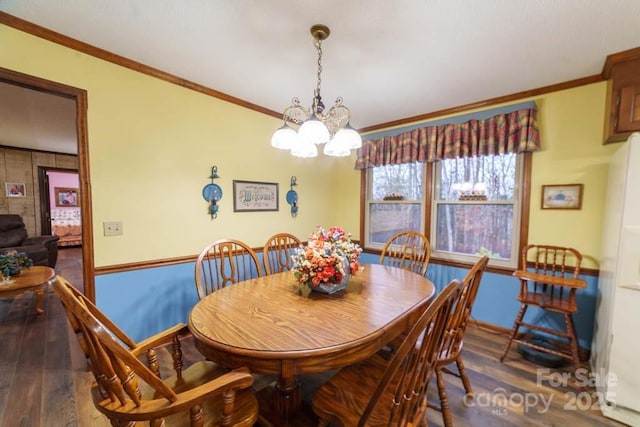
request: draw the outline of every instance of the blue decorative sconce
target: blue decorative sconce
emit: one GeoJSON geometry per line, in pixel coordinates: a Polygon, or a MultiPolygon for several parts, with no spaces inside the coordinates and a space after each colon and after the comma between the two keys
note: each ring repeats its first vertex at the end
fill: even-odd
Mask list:
{"type": "Polygon", "coordinates": [[[209,203],[208,212],[211,216],[212,219],[217,218],[219,207],[217,202],[222,198],[222,191],[221,187],[214,183],[214,180],[221,177],[217,173],[217,166],[212,166],[210,178],[212,183],[205,185],[202,191],[203,198],[209,203]]]}
{"type": "Polygon", "coordinates": [[[297,192],[292,188],[297,185],[296,177],[292,175],[290,183],[290,189],[286,195],[286,199],[287,203],[291,205],[291,216],[295,218],[298,212],[298,196],[297,192]]]}

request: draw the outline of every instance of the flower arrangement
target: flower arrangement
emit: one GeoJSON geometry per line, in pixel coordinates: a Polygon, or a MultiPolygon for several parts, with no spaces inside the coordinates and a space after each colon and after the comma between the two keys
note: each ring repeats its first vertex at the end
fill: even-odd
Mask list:
{"type": "Polygon", "coordinates": [[[345,275],[356,273],[360,268],[358,261],[362,249],[356,244],[351,241],[350,234],[346,234],[342,228],[336,226],[332,227],[327,231],[319,225],[316,231],[309,236],[308,245],[297,248],[292,256],[293,266],[292,270],[299,283],[313,289],[317,289],[323,286],[335,287],[342,284],[345,275]]]}
{"type": "Polygon", "coordinates": [[[28,268],[33,265],[33,261],[28,257],[26,253],[13,250],[11,250],[0,256],[0,269],[3,277],[7,277],[18,274],[23,268],[28,268]]]}

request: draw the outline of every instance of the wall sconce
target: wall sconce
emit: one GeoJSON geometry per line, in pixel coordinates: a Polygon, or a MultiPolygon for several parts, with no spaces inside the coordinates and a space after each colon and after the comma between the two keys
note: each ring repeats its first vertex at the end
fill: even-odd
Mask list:
{"type": "Polygon", "coordinates": [[[209,203],[208,212],[211,216],[211,219],[216,219],[219,209],[218,203],[222,197],[222,191],[221,187],[214,183],[214,180],[221,177],[217,173],[217,166],[212,166],[211,171],[211,175],[208,177],[211,179],[211,183],[206,185],[205,186],[202,191],[203,198],[209,203]]]}
{"type": "Polygon", "coordinates": [[[286,195],[286,199],[287,203],[291,205],[291,215],[294,219],[297,215],[298,211],[298,197],[297,192],[292,188],[297,185],[297,180],[295,176],[292,176],[290,182],[290,189],[286,195]]]}

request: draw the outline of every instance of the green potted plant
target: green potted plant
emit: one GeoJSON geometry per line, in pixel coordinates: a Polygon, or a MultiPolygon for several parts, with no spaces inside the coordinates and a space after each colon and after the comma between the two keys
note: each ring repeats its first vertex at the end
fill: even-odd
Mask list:
{"type": "Polygon", "coordinates": [[[16,250],[10,250],[0,256],[0,271],[2,272],[2,276],[5,277],[15,276],[19,274],[23,268],[28,268],[33,265],[33,261],[29,258],[25,252],[19,252],[16,250]]]}

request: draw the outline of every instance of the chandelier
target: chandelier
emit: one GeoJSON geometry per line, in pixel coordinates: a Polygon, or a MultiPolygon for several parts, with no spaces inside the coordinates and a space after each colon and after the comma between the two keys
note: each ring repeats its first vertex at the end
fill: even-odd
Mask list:
{"type": "Polygon", "coordinates": [[[350,111],[343,103],[342,97],[338,97],[334,105],[327,112],[320,96],[322,63],[322,41],[328,38],[330,32],[329,28],[323,25],[313,25],[310,30],[318,54],[317,67],[317,85],[315,89],[311,109],[305,109],[300,103],[299,99],[294,97],[291,105],[284,110],[283,115],[284,125],[276,130],[271,139],[271,145],[277,148],[290,150],[293,156],[302,157],[316,157],[318,153],[317,145],[325,144],[323,151],[325,155],[338,157],[350,155],[352,149],[356,149],[362,147],[362,139],[356,130],[349,125],[350,111]]]}

